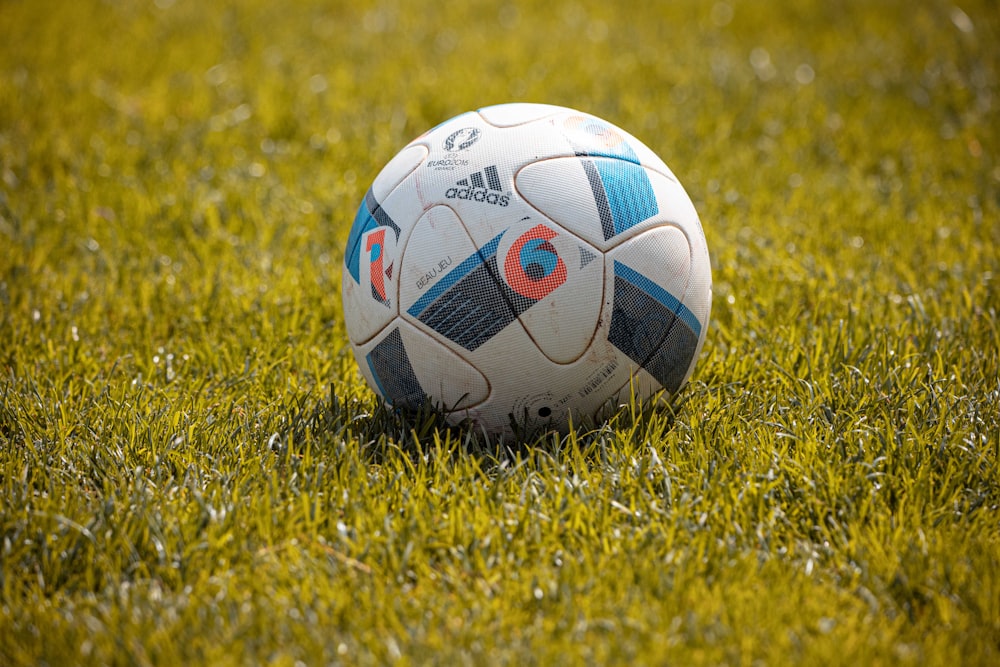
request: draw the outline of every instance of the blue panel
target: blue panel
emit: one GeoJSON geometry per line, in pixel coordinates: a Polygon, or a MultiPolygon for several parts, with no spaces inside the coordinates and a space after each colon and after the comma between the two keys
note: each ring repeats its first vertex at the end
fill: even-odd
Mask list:
{"type": "Polygon", "coordinates": [[[421,323],[470,351],[474,351],[516,320],[518,316],[537,302],[516,292],[499,278],[496,253],[501,233],[443,277],[406,312],[418,318],[421,323]]]}
{"type": "Polygon", "coordinates": [[[350,274],[356,283],[360,283],[360,260],[361,240],[364,234],[378,226],[377,222],[368,210],[365,202],[363,200],[357,212],[350,231],[345,252],[345,263],[350,274]]]}
{"type": "Polygon", "coordinates": [[[500,240],[504,232],[502,232],[477,251],[471,255],[444,276],[435,284],[409,308],[407,312],[417,318],[428,306],[462,278],[484,263],[488,257],[495,254],[500,240]]]}
{"type": "Polygon", "coordinates": [[[679,389],[697,350],[700,326],[690,312],[674,297],[654,283],[625,265],[616,262],[613,304],[608,340],[654,377],[661,386],[673,393],[679,389]],[[691,327],[692,322],[696,325],[696,330],[691,327]]]}
{"type": "Polygon", "coordinates": [[[696,337],[700,336],[701,325],[696,316],[672,294],[646,276],[618,261],[615,261],[614,268],[616,277],[621,277],[648,294],[678,317],[692,330],[696,337]]]}
{"type": "Polygon", "coordinates": [[[595,198],[605,240],[623,232],[658,213],[658,205],[653,188],[637,154],[614,127],[596,118],[587,118],[579,124],[571,123],[568,138],[573,144],[576,155],[580,157],[595,198]]]}
{"type": "Polygon", "coordinates": [[[596,167],[593,160],[587,159],[582,159],[581,161],[593,194],[600,220],[604,239],[608,240],[616,235],[614,219],[607,198],[603,182],[601,176],[596,167]]]}
{"type": "Polygon", "coordinates": [[[402,341],[398,327],[373,348],[366,358],[369,367],[374,377],[377,386],[384,399],[396,407],[417,408],[425,401],[425,394],[413,369],[402,341]]]}
{"type": "Polygon", "coordinates": [[[613,218],[615,235],[625,231],[658,213],[658,205],[653,188],[645,169],[629,161],[606,159],[593,160],[604,187],[607,203],[613,218]]]}

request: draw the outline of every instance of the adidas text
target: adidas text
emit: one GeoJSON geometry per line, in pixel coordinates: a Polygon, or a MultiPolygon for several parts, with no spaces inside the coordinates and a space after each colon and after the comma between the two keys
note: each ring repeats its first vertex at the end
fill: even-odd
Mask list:
{"type": "Polygon", "coordinates": [[[508,207],[510,198],[509,195],[489,190],[485,188],[455,187],[450,187],[445,194],[446,198],[451,199],[459,199],[482,202],[503,207],[508,207]]]}

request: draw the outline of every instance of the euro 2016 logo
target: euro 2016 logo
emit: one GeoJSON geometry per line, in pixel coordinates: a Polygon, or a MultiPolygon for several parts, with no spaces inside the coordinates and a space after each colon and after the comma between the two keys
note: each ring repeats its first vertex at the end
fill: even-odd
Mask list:
{"type": "Polygon", "coordinates": [[[558,234],[544,225],[539,224],[526,232],[516,239],[509,251],[504,262],[504,274],[509,285],[519,294],[535,302],[545,297],[565,282],[567,278],[567,268],[551,241],[558,234]]]}

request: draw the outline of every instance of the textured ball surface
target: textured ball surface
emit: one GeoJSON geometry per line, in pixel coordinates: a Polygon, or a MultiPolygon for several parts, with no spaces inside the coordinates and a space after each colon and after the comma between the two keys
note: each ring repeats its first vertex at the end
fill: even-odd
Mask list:
{"type": "Polygon", "coordinates": [[[705,339],[711,304],[711,271],[703,230],[690,198],[664,162],[630,134],[596,117],[562,107],[519,103],[494,106],[456,116],[422,135],[401,150],[376,177],[359,208],[347,241],[343,279],[344,314],[351,344],[363,376],[389,405],[412,409],[429,402],[455,423],[470,420],[491,434],[510,433],[514,427],[562,429],[588,421],[633,392],[644,399],[662,390],[675,394],[688,380],[705,339]]]}

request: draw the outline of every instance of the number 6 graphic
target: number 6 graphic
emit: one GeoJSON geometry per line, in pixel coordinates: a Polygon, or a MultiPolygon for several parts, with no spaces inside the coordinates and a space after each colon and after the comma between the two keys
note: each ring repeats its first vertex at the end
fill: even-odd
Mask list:
{"type": "Polygon", "coordinates": [[[556,232],[543,225],[539,224],[523,234],[515,241],[508,253],[504,262],[504,273],[509,284],[516,292],[527,298],[537,301],[545,297],[567,280],[567,268],[556,249],[549,241],[557,236],[556,232]]]}

